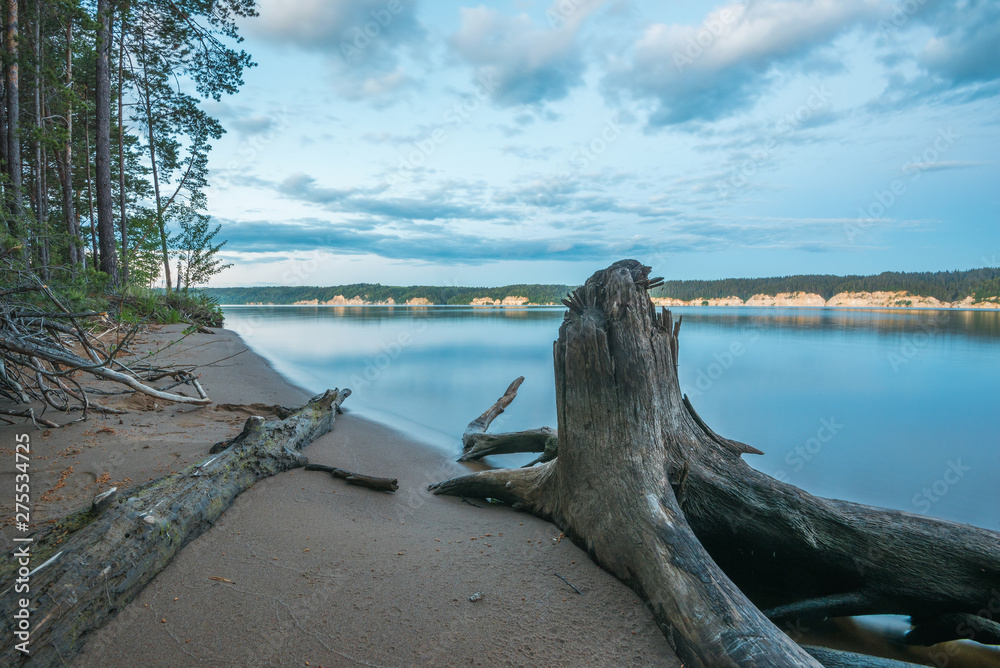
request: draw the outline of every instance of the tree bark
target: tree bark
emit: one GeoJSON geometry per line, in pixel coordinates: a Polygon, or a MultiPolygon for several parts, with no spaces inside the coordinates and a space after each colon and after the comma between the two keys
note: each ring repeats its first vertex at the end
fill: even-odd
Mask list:
{"type": "Polygon", "coordinates": [[[96,176],[98,237],[100,249],[100,269],[110,277],[113,286],[118,286],[119,282],[112,201],[110,137],[111,91],[110,67],[109,56],[111,48],[111,10],[110,0],[97,0],[98,23],[95,98],[95,111],[97,124],[96,141],[96,176]]]}
{"type": "Polygon", "coordinates": [[[932,618],[952,611],[986,617],[1000,611],[1000,535],[994,532],[904,513],[815,497],[752,469],[740,457],[759,450],[715,434],[698,416],[680,390],[676,367],[680,321],[674,323],[669,310],[657,315],[646,293],[649,269],[629,259],[596,274],[573,295],[554,350],[559,429],[555,460],[526,469],[485,471],[432,485],[436,493],[498,498],[553,521],[601,565],[634,588],[647,601],[668,639],[686,663],[693,666],[817,665],[743,595],[749,594],[773,620],[878,613],[919,614],[932,618]]]}
{"type": "MultiPolygon", "coordinates": [[[[8,175],[8,132],[7,109],[7,65],[4,61],[0,66],[0,175],[8,175]]],[[[3,33],[0,37],[0,41],[6,39],[6,2],[0,1],[0,18],[4,23],[3,33]]],[[[0,178],[0,205],[6,202],[6,185],[0,178]]]]}
{"type": "Polygon", "coordinates": [[[68,19],[66,29],[66,68],[65,79],[69,100],[66,111],[66,124],[67,134],[61,161],[57,160],[60,170],[60,175],[63,203],[63,210],[69,241],[69,262],[74,269],[83,263],[83,254],[79,227],[74,204],[72,153],[73,116],[72,93],[72,21],[68,19]]]}
{"type": "MultiPolygon", "coordinates": [[[[31,577],[31,658],[19,654],[15,648],[17,598],[10,589],[0,593],[0,617],[4,633],[0,645],[0,660],[5,665],[63,665],[79,651],[89,634],[101,626],[141,591],[182,547],[212,526],[238,495],[263,478],[308,463],[299,450],[332,429],[338,407],[351,391],[327,390],[285,420],[268,422],[259,417],[249,417],[238,445],[178,472],[128,491],[126,499],[107,492],[95,498],[94,505],[33,536],[29,545],[33,570],[31,577]]],[[[18,571],[18,559],[9,552],[0,557],[0,581],[13,584],[18,571]]]]}
{"type": "Polygon", "coordinates": [[[334,478],[341,479],[350,484],[364,487],[378,491],[393,492],[398,491],[398,479],[372,476],[356,473],[339,468],[326,465],[312,464],[305,465],[305,470],[310,471],[320,471],[330,473],[334,478]]]}
{"type": "MultiPolygon", "coordinates": [[[[123,63],[125,48],[125,33],[127,29],[127,13],[121,17],[119,35],[118,74],[118,143],[119,206],[119,223],[121,243],[121,280],[126,284],[129,279],[128,223],[124,151],[124,135],[123,100],[124,96],[123,63]]],[[[123,12],[128,12],[128,6],[123,6],[123,12]]]]}
{"type": "MultiPolygon", "coordinates": [[[[10,182],[8,190],[7,206],[11,214],[9,221],[9,229],[12,236],[24,242],[22,227],[23,217],[22,177],[20,145],[19,67],[18,34],[18,1],[10,0],[7,3],[7,12],[4,36],[4,43],[8,61],[6,66],[7,138],[7,166],[10,182]]],[[[24,256],[27,257],[27,244],[24,243],[24,256]]]]}
{"type": "Polygon", "coordinates": [[[555,460],[527,469],[485,472],[437,484],[435,492],[491,496],[515,502],[555,523],[607,570],[632,586],[647,602],[669,641],[686,665],[707,667],[742,666],[776,667],[820,665],[763,615],[712,560],[689,527],[671,483],[683,471],[686,450],[699,444],[703,433],[690,418],[676,390],[667,382],[676,371],[670,316],[657,316],[641,284],[649,270],[635,261],[624,261],[596,274],[574,293],[554,350],[560,450],[555,460]]]}
{"type": "Polygon", "coordinates": [[[42,62],[43,56],[41,34],[41,0],[35,0],[34,10],[34,122],[36,134],[34,141],[35,164],[34,175],[35,198],[34,196],[36,228],[38,237],[38,252],[41,278],[49,282],[51,275],[51,266],[49,246],[46,176],[47,157],[42,145],[44,133],[44,124],[42,116],[42,62]]]}
{"type": "Polygon", "coordinates": [[[85,114],[84,124],[85,136],[85,144],[87,153],[86,158],[86,173],[88,205],[88,212],[90,223],[90,232],[92,252],[92,263],[94,267],[100,268],[100,261],[98,243],[97,239],[98,235],[94,212],[93,183],[91,165],[91,148],[89,128],[89,114],[85,114]]]}

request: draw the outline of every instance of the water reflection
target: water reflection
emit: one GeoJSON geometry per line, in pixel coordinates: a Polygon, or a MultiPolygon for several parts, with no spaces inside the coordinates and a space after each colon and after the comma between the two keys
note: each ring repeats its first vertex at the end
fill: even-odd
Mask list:
{"type": "MultiPolygon", "coordinates": [[[[1000,440],[996,428],[1000,350],[1000,312],[683,307],[673,310],[682,316],[679,369],[682,386],[703,418],[719,433],[761,447],[767,454],[747,459],[754,467],[816,493],[967,522],[993,529],[1000,529],[1000,498],[995,491],[1000,472],[1000,440]]],[[[496,399],[515,376],[527,377],[517,400],[495,424],[496,431],[556,425],[551,351],[564,308],[390,307],[226,307],[227,323],[289,378],[313,392],[335,385],[354,389],[349,407],[455,452],[464,426],[496,399]]],[[[496,458],[498,464],[521,461],[496,458]]]]}

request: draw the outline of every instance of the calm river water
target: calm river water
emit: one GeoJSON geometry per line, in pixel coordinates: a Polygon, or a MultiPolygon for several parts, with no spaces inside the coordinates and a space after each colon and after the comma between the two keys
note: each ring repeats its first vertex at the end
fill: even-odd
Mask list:
{"type": "MultiPolygon", "coordinates": [[[[744,457],[755,467],[815,493],[1000,529],[1000,312],[734,308],[689,307],[673,309],[684,316],[680,342],[681,385],[702,417],[717,433],[760,447],[766,455],[744,457]]],[[[226,323],[289,379],[311,391],[348,386],[355,392],[344,407],[403,430],[417,438],[457,454],[465,425],[493,403],[517,375],[526,376],[517,399],[491,430],[506,431],[556,424],[552,351],[564,308],[226,306],[226,323]]],[[[525,459],[496,457],[492,463],[506,466],[525,459]]]]}

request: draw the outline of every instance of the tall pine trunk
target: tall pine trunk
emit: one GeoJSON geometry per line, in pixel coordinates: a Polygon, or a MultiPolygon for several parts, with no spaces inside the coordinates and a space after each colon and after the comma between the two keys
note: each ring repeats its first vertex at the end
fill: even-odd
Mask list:
{"type": "MultiPolygon", "coordinates": [[[[0,176],[8,174],[8,156],[7,107],[6,64],[0,67],[0,176]]],[[[0,203],[4,202],[6,190],[2,179],[0,179],[0,203]]],[[[6,7],[5,3],[0,3],[0,20],[4,19],[6,15],[6,7]]],[[[0,41],[3,41],[3,35],[0,35],[0,41]]]]}
{"type": "Polygon", "coordinates": [[[95,99],[97,125],[96,148],[96,178],[98,233],[100,252],[100,269],[110,277],[112,286],[118,287],[119,283],[112,202],[110,135],[111,96],[109,55],[111,47],[111,13],[110,0],[98,0],[97,7],[99,24],[97,46],[95,99]]]}
{"type": "Polygon", "coordinates": [[[65,78],[67,90],[70,94],[67,105],[66,114],[66,127],[67,131],[66,140],[62,153],[61,160],[57,160],[60,170],[60,178],[62,189],[63,209],[69,241],[68,255],[71,266],[75,268],[82,263],[83,252],[80,243],[80,233],[74,205],[74,195],[72,181],[73,168],[72,161],[73,108],[72,104],[71,89],[73,83],[72,76],[72,22],[68,20],[66,30],[66,69],[65,78]]]}
{"type": "Polygon", "coordinates": [[[100,267],[100,261],[97,237],[97,231],[95,223],[93,190],[91,164],[91,147],[89,129],[89,114],[85,116],[84,124],[86,151],[86,173],[88,204],[88,209],[90,224],[90,231],[92,251],[93,265],[96,269],[100,267]]]}
{"type": "MultiPolygon", "coordinates": [[[[11,234],[16,238],[23,241],[21,223],[23,214],[22,183],[19,126],[20,109],[19,104],[18,29],[18,1],[8,0],[4,42],[8,63],[6,68],[7,136],[7,150],[9,185],[7,203],[11,216],[8,224],[11,234]]],[[[28,247],[25,243],[24,250],[26,256],[28,247]]]]}
{"type": "Polygon", "coordinates": [[[125,14],[123,14],[120,23],[118,70],[118,159],[119,181],[119,210],[120,218],[119,222],[121,242],[121,274],[123,283],[127,283],[129,274],[128,225],[126,202],[124,151],[123,109],[123,95],[124,91],[123,70],[124,47],[125,33],[127,27],[125,14]]]}
{"type": "Polygon", "coordinates": [[[172,282],[171,269],[169,260],[168,241],[163,213],[162,199],[160,190],[158,169],[156,157],[155,144],[154,123],[147,69],[145,42],[140,32],[140,38],[142,39],[144,100],[148,133],[149,150],[156,211],[156,222],[160,238],[162,260],[165,276],[165,284],[167,293],[171,292],[172,282]]]}
{"type": "Polygon", "coordinates": [[[44,126],[42,115],[42,63],[41,28],[41,0],[35,0],[34,33],[34,121],[36,133],[34,140],[35,166],[35,177],[34,181],[35,191],[35,219],[37,223],[38,253],[41,274],[44,280],[49,280],[51,272],[47,220],[45,171],[46,163],[42,145],[44,126]]]}

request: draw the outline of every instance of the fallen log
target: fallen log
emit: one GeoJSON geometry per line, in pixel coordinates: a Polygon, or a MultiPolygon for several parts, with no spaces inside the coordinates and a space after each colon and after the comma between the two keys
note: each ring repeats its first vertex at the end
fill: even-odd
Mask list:
{"type": "MultiPolygon", "coordinates": [[[[673,476],[672,484],[691,528],[716,562],[772,621],[780,622],[865,614],[914,614],[914,629],[906,636],[909,644],[929,645],[950,640],[973,640],[982,644],[1000,644],[1000,625],[992,619],[1000,616],[1000,591],[996,577],[997,537],[993,531],[848,502],[825,500],[761,474],[740,460],[724,461],[721,470],[712,460],[692,469],[689,463],[673,476]],[[823,551],[817,551],[810,541],[822,537],[823,551]],[[859,518],[867,518],[870,528],[858,527],[859,518]],[[849,541],[847,527],[854,527],[849,541]],[[944,613],[940,610],[967,610],[944,613]]],[[[685,395],[681,398],[692,419],[710,438],[726,450],[754,454],[761,452],[754,447],[718,435],[705,424],[685,395]]],[[[549,445],[553,457],[558,453],[558,438],[554,433],[549,445]]]]}
{"type": "Polygon", "coordinates": [[[31,665],[63,665],[79,651],[88,636],[137,595],[182,547],[208,529],[241,493],[261,479],[308,463],[299,450],[332,429],[337,408],[350,394],[350,390],[327,390],[283,420],[266,422],[261,418],[249,418],[236,444],[177,473],[146,483],[123,496],[106,492],[95,499],[93,506],[74,514],[16,545],[30,552],[30,563],[21,573],[17,553],[0,556],[0,581],[10,585],[0,595],[0,665],[25,665],[30,658],[16,651],[18,623],[14,616],[21,597],[29,598],[31,665]],[[30,571],[30,596],[13,592],[15,578],[30,571]]]}
{"type": "Polygon", "coordinates": [[[919,664],[894,660],[815,646],[804,646],[805,650],[825,668],[919,668],[919,664]]]}
{"type": "Polygon", "coordinates": [[[349,484],[360,486],[379,491],[394,492],[398,490],[398,480],[393,478],[375,477],[351,472],[340,468],[316,464],[309,464],[305,466],[305,470],[310,471],[318,471],[329,472],[334,478],[343,479],[349,484]]]}
{"type": "Polygon", "coordinates": [[[698,416],[680,390],[676,369],[679,327],[668,310],[657,314],[646,293],[648,268],[634,261],[623,261],[595,274],[565,302],[569,307],[554,347],[558,433],[554,460],[526,469],[484,471],[431,485],[434,493],[496,498],[553,521],[600,564],[634,588],[644,598],[680,657],[691,666],[757,666],[818,665],[812,658],[776,628],[744,594],[748,594],[773,620],[878,613],[933,615],[959,611],[988,619],[1000,606],[1000,533],[895,511],[818,498],[752,469],[740,457],[759,450],[716,434],[698,416]]]}
{"type": "Polygon", "coordinates": [[[1000,645],[1000,623],[977,615],[966,613],[949,613],[926,619],[917,617],[912,619],[913,629],[907,633],[905,639],[907,644],[928,646],[948,641],[966,639],[985,644],[1000,645]]]}

